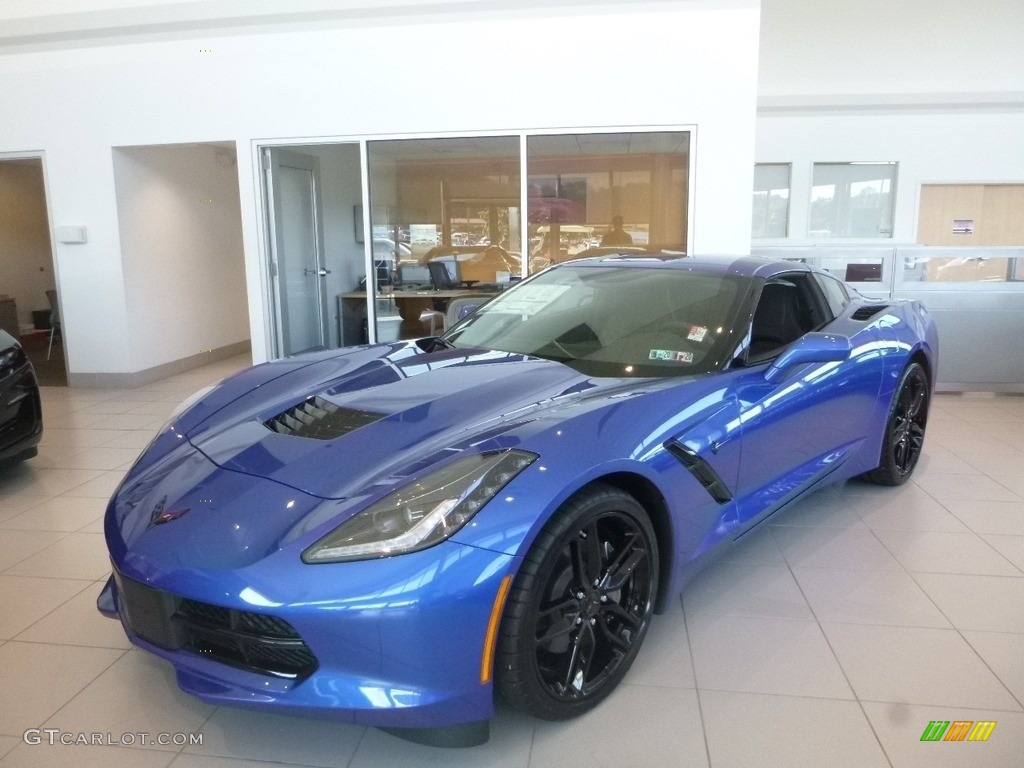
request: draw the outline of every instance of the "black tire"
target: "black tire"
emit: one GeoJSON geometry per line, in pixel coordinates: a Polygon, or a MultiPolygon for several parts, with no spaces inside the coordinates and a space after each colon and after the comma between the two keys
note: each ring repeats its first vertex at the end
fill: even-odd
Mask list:
{"type": "Polygon", "coordinates": [[[643,507],[631,495],[608,485],[592,485],[574,496],[552,517],[527,554],[511,589],[502,618],[495,664],[496,685],[500,693],[515,707],[544,720],[564,720],[587,712],[607,697],[626,674],[638,652],[651,620],[658,584],[658,552],[654,530],[643,507]]]}
{"type": "Polygon", "coordinates": [[[904,370],[891,406],[884,436],[879,467],[861,476],[865,480],[881,485],[896,486],[903,484],[912,474],[920,457],[923,446],[930,399],[930,386],[927,374],[919,363],[911,362],[904,370]]]}

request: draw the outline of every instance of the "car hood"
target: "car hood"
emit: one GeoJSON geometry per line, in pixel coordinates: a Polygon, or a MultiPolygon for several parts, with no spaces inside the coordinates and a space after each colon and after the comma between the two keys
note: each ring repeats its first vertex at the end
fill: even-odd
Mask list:
{"type": "Polygon", "coordinates": [[[295,367],[241,395],[216,395],[227,403],[184,432],[192,444],[219,467],[275,481],[320,498],[341,499],[368,492],[374,485],[389,484],[439,461],[454,450],[462,450],[507,433],[555,405],[580,398],[606,395],[624,386],[636,387],[636,379],[590,378],[565,365],[533,357],[494,351],[451,349],[429,353],[412,343],[359,348],[301,367],[295,367]]]}

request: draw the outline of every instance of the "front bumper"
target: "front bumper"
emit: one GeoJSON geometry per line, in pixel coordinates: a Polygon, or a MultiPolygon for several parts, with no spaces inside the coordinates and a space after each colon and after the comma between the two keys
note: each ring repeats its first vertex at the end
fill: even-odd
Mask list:
{"type": "Polygon", "coordinates": [[[40,394],[32,367],[27,362],[15,368],[0,368],[0,465],[36,456],[41,438],[43,426],[40,394]]]}
{"type": "Polygon", "coordinates": [[[132,559],[119,563],[97,601],[102,613],[120,618],[131,641],[174,664],[179,688],[209,702],[398,729],[447,728],[486,721],[493,714],[493,686],[480,680],[487,625],[501,579],[518,564],[510,556],[448,541],[424,551],[380,560],[323,565],[304,565],[296,557],[289,580],[280,579],[280,567],[261,570],[259,564],[236,571],[162,575],[149,564],[140,568],[132,559]],[[289,654],[285,668],[268,669],[267,638],[289,654]],[[295,662],[307,650],[312,662],[303,667],[295,662]],[[188,633],[197,626],[202,630],[198,641],[188,633]],[[223,650],[234,641],[235,653],[223,650]]]}

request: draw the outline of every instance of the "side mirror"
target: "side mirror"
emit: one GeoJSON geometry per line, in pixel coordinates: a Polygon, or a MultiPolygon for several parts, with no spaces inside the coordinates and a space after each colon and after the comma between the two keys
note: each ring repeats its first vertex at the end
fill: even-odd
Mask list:
{"type": "Polygon", "coordinates": [[[813,332],[806,334],[786,348],[764,373],[766,381],[773,384],[780,382],[794,366],[809,363],[840,362],[849,358],[851,351],[851,343],[848,337],[839,335],[813,332]]]}

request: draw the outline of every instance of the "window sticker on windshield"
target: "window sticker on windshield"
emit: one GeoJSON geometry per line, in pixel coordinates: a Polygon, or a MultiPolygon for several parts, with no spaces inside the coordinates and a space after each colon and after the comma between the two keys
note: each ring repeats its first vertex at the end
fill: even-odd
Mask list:
{"type": "Polygon", "coordinates": [[[708,331],[707,327],[694,325],[690,329],[687,337],[689,341],[702,342],[706,336],[708,331]]]}
{"type": "Polygon", "coordinates": [[[651,349],[649,355],[649,359],[653,360],[670,361],[684,363],[692,363],[694,358],[693,353],[689,352],[657,349],[651,349]]]}
{"type": "Polygon", "coordinates": [[[494,309],[512,314],[533,315],[555,301],[570,289],[571,285],[532,285],[528,284],[519,287],[513,292],[499,298],[500,304],[496,302],[494,309]]]}

